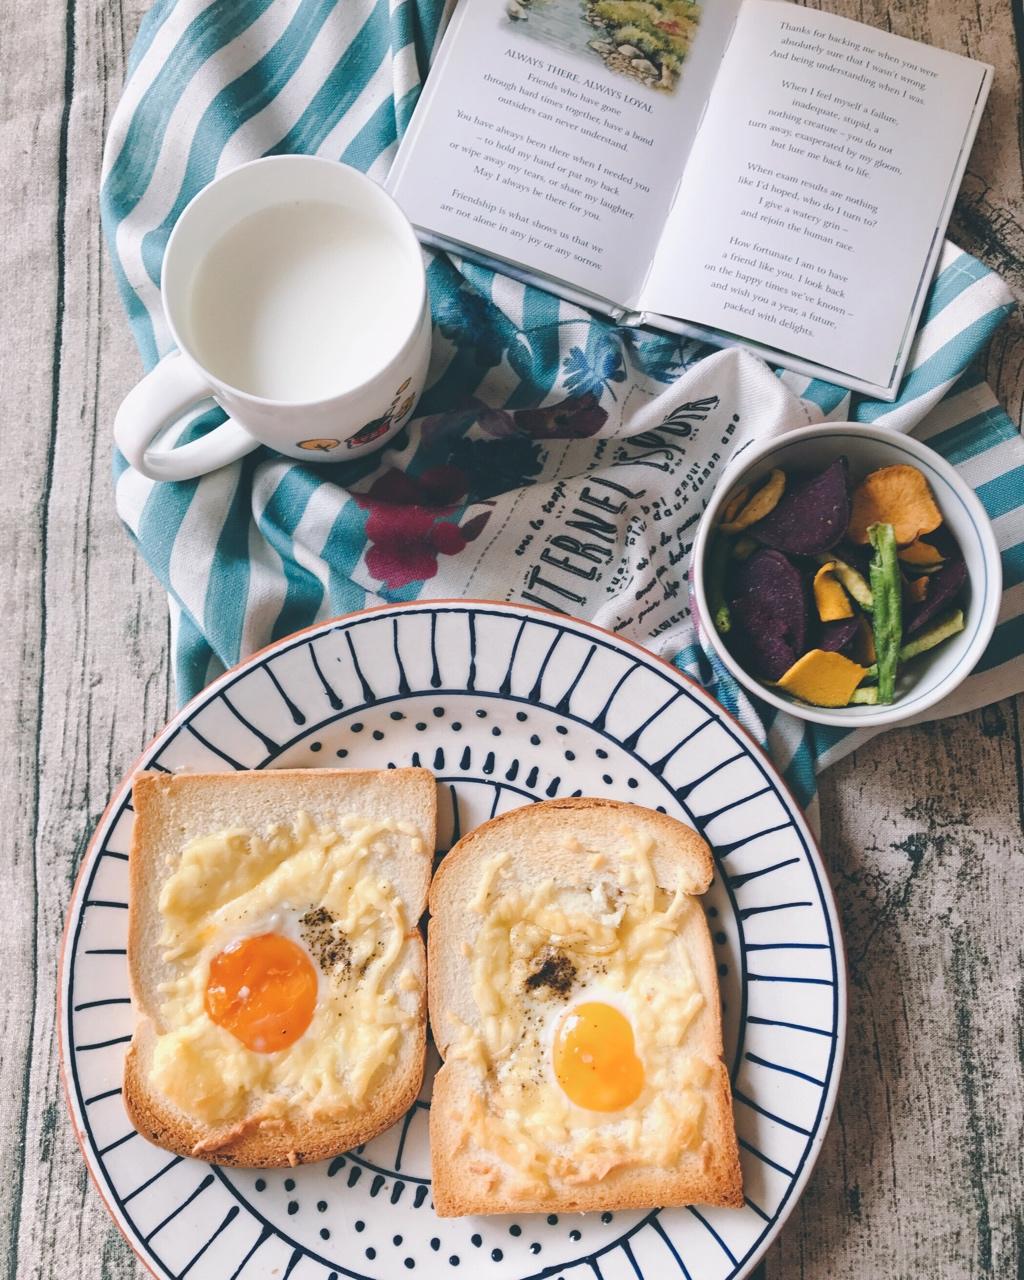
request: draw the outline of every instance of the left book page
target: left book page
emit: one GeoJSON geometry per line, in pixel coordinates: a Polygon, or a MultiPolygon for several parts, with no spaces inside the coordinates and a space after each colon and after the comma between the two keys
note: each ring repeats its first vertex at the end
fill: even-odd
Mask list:
{"type": "Polygon", "coordinates": [[[636,305],[739,6],[737,0],[481,0],[460,0],[388,180],[388,189],[418,229],[630,310],[636,305]]]}

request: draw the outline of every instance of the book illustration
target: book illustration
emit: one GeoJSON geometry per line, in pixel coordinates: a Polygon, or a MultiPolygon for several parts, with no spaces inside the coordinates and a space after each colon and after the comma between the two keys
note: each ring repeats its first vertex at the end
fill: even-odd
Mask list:
{"type": "Polygon", "coordinates": [[[600,57],[608,69],[628,76],[653,89],[673,92],[697,29],[701,10],[696,0],[505,0],[506,23],[521,33],[559,49],[578,54],[600,57]]]}

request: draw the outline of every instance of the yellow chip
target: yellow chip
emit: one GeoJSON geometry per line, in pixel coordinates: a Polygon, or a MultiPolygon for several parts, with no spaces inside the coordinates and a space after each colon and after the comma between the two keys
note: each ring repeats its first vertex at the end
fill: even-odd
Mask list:
{"type": "Polygon", "coordinates": [[[736,539],[732,546],[732,554],[733,558],[742,562],[748,559],[753,552],[758,549],[759,544],[752,538],[748,536],[741,536],[736,539]]]}
{"type": "Polygon", "coordinates": [[[819,617],[823,623],[853,617],[854,612],[848,596],[841,583],[836,576],[836,564],[830,561],[822,565],[816,573],[813,582],[813,592],[819,617]]]}
{"type": "Polygon", "coordinates": [[[743,486],[731,497],[727,500],[723,507],[721,519],[726,523],[733,521],[738,513],[749,498],[750,490],[749,486],[743,486]]]}
{"type": "Polygon", "coordinates": [[[884,523],[893,525],[896,542],[902,546],[912,543],[922,535],[934,531],[942,522],[942,515],[936,504],[927,480],[921,470],[906,464],[898,464],[876,470],[864,478],[854,491],[847,535],[855,544],[866,545],[869,541],[868,529],[873,524],[884,523]]]}
{"type": "Polygon", "coordinates": [[[854,691],[867,673],[867,669],[837,652],[814,649],[800,657],[779,680],[777,686],[810,705],[826,707],[846,707],[854,691]]]}
{"type": "MultiPolygon", "coordinates": [[[[775,508],[784,493],[786,482],[785,473],[779,469],[773,469],[765,482],[761,485],[750,499],[744,503],[737,513],[729,515],[727,519],[721,526],[723,532],[738,533],[764,518],[775,508]]],[[[730,509],[735,503],[729,503],[730,509]]]]}

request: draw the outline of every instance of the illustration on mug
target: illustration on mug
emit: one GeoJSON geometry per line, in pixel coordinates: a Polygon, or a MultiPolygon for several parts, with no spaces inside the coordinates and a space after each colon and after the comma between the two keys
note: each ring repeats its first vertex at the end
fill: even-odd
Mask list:
{"type": "MultiPolygon", "coordinates": [[[[395,393],[391,404],[385,414],[366,424],[345,441],[348,449],[361,448],[388,433],[394,427],[401,424],[411,411],[415,402],[415,396],[407,393],[412,381],[411,376],[403,382],[395,393]]],[[[334,438],[311,438],[297,442],[297,447],[309,451],[329,452],[341,445],[342,440],[334,438]]]]}
{"type": "Polygon", "coordinates": [[[329,452],[341,444],[341,440],[336,438],[312,438],[297,442],[297,447],[307,451],[312,451],[329,452]]]}

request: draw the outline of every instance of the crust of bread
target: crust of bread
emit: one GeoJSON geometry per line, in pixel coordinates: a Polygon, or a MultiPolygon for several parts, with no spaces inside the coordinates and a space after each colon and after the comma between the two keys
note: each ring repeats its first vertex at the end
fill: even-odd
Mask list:
{"type": "Polygon", "coordinates": [[[330,1158],[365,1142],[394,1124],[414,1102],[422,1084],[426,1038],[426,956],[421,933],[415,928],[407,938],[402,963],[418,977],[423,996],[414,1033],[404,1037],[397,1064],[377,1082],[359,1111],[306,1120],[290,1116],[287,1122],[261,1117],[258,1102],[239,1124],[215,1130],[180,1110],[151,1084],[149,1067],[159,1028],[157,987],[165,973],[158,946],[160,889],[180,849],[189,839],[231,826],[262,832],[274,822],[289,821],[302,809],[321,825],[346,814],[414,821],[424,842],[421,853],[404,847],[396,861],[395,885],[411,921],[418,921],[425,910],[436,831],[436,783],[428,770],[410,768],[391,770],[274,770],[202,775],[139,774],[132,789],[135,821],[129,859],[129,913],[128,968],[136,1024],[124,1067],[123,1098],[131,1122],[149,1141],[177,1154],[241,1167],[280,1167],[330,1158]]]}
{"type": "MultiPolygon", "coordinates": [[[[695,896],[707,891],[715,868],[706,842],[692,829],[666,815],[618,801],[576,798],[539,803],[501,815],[464,836],[443,860],[431,885],[428,941],[429,1003],[433,1035],[443,1059],[463,1024],[480,1025],[471,990],[469,963],[478,918],[468,907],[476,892],[484,862],[503,850],[513,855],[504,867],[526,881],[552,877],[559,884],[592,885],[596,872],[572,844],[577,839],[589,849],[609,847],[616,832],[641,830],[655,839],[652,863],[658,885],[671,892],[680,887],[695,896]]],[[[642,1165],[618,1168],[589,1185],[552,1184],[551,1194],[533,1199],[513,1196],[480,1169],[480,1152],[473,1153],[465,1139],[464,1114],[478,1085],[469,1064],[457,1058],[444,1062],[435,1079],[430,1119],[433,1200],[440,1217],[480,1214],[612,1210],[697,1203],[736,1208],[744,1202],[728,1072],[721,1058],[723,1049],[717,973],[704,912],[687,911],[682,935],[705,1001],[689,1032],[689,1042],[715,1069],[705,1092],[704,1142],[671,1169],[642,1165]]]]}

